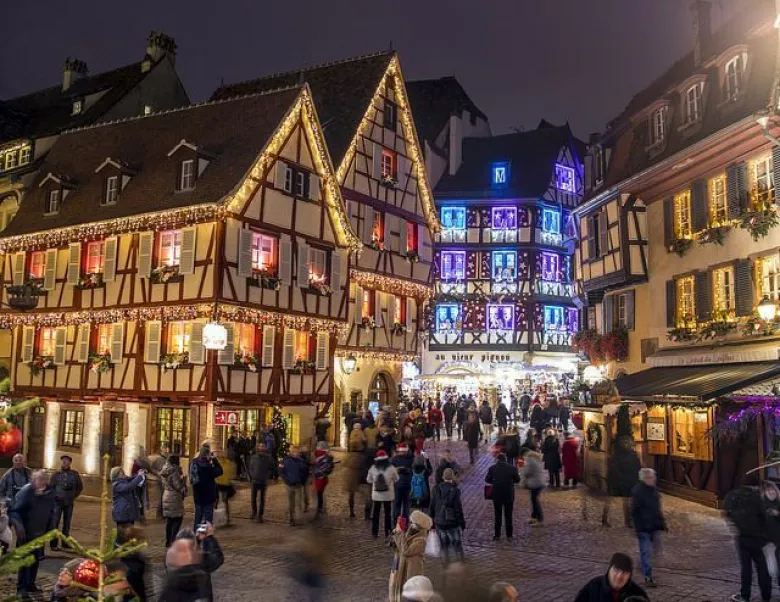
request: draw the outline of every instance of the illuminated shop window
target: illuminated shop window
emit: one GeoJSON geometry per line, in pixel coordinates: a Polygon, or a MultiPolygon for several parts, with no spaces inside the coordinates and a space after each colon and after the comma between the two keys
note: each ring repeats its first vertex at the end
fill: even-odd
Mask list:
{"type": "Polygon", "coordinates": [[[462,321],[460,307],[458,304],[438,304],[436,307],[436,328],[438,332],[459,331],[462,329],[462,321]]]}
{"type": "Polygon", "coordinates": [[[441,207],[441,218],[443,229],[464,230],[466,227],[466,211],[465,207],[441,207]]]}
{"type": "Polygon", "coordinates": [[[442,280],[465,280],[465,251],[441,251],[441,276],[442,280]]]}
{"type": "Polygon", "coordinates": [[[516,279],[517,271],[517,253],[514,251],[495,251],[492,253],[493,269],[493,280],[496,282],[512,282],[516,279]]]}
{"type": "Polygon", "coordinates": [[[487,328],[492,331],[499,330],[514,330],[515,323],[514,306],[511,304],[488,304],[487,309],[487,328]]]}

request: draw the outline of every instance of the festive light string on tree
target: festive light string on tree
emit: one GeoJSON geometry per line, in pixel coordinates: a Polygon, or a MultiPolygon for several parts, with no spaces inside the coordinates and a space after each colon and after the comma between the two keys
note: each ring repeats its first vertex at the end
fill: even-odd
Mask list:
{"type": "Polygon", "coordinates": [[[287,423],[280,408],[277,406],[273,406],[272,413],[271,428],[279,434],[278,457],[281,458],[289,452],[290,444],[287,434],[287,423]]]}

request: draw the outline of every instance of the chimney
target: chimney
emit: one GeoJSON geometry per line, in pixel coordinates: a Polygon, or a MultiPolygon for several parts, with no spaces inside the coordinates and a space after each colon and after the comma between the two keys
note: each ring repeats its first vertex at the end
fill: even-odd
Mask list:
{"type": "Polygon", "coordinates": [[[151,69],[152,65],[160,61],[163,57],[168,56],[172,64],[175,64],[177,46],[174,39],[162,32],[153,31],[149,34],[146,51],[146,55],[142,63],[142,71],[145,72],[151,69]]]}
{"type": "Polygon", "coordinates": [[[72,84],[86,76],[88,71],[87,66],[85,62],[72,57],[68,57],[65,62],[62,77],[62,91],[65,92],[72,86],[72,84]]]}
{"type": "Polygon", "coordinates": [[[455,175],[457,172],[462,162],[462,143],[463,139],[461,121],[460,115],[451,115],[449,126],[449,153],[448,157],[449,169],[449,175],[455,175]]]}
{"type": "Polygon", "coordinates": [[[703,59],[706,58],[711,50],[711,40],[712,36],[711,23],[711,14],[712,6],[710,0],[695,0],[691,7],[693,15],[694,41],[694,62],[696,68],[700,67],[703,59]]]}

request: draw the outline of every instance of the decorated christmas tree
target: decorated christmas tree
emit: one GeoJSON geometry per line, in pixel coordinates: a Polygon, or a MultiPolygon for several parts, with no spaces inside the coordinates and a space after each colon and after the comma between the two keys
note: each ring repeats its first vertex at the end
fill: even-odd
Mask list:
{"type": "Polygon", "coordinates": [[[617,436],[617,440],[620,441],[627,437],[631,441],[633,441],[633,429],[630,417],[629,408],[627,404],[621,403],[617,412],[617,426],[616,430],[617,436]]]}
{"type": "Polygon", "coordinates": [[[280,408],[277,406],[272,407],[272,420],[271,425],[273,433],[277,446],[277,457],[280,458],[284,456],[288,453],[290,445],[287,434],[287,423],[280,408]]]}

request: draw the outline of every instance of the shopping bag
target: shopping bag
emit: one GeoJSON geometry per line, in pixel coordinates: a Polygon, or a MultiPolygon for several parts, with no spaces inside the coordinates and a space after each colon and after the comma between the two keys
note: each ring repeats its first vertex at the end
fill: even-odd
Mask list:
{"type": "Polygon", "coordinates": [[[439,537],[436,532],[430,532],[426,538],[426,543],[424,555],[428,557],[435,558],[440,557],[441,553],[441,545],[439,537]]]}
{"type": "Polygon", "coordinates": [[[775,545],[770,543],[763,547],[763,552],[765,556],[769,572],[772,578],[778,577],[778,566],[775,553],[776,548],[775,545]]]}
{"type": "Polygon", "coordinates": [[[214,513],[214,517],[213,526],[218,529],[227,526],[228,522],[228,518],[227,511],[223,503],[219,508],[215,509],[214,513]]]}

